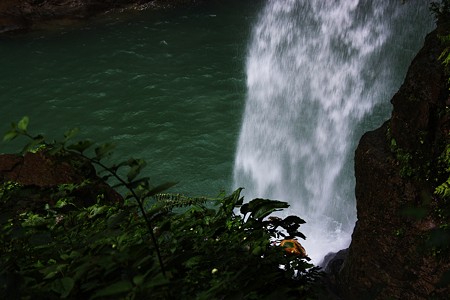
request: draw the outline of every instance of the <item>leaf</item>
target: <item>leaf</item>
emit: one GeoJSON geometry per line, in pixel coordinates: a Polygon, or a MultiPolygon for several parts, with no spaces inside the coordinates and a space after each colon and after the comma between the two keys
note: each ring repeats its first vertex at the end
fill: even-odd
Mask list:
{"type": "Polygon", "coordinates": [[[83,152],[94,144],[92,141],[88,140],[83,140],[76,143],[72,144],[67,147],[68,149],[77,151],[81,153],[83,153],[83,152]]]}
{"type": "MultiPolygon", "coordinates": [[[[149,177],[144,177],[128,183],[128,186],[134,189],[139,188],[139,189],[135,191],[137,193],[141,193],[141,195],[143,190],[144,191],[148,191],[149,181],[149,177]],[[140,191],[141,189],[142,191],[140,191]]],[[[141,196],[140,198],[142,198],[141,196]]]]}
{"type": "Polygon", "coordinates": [[[14,139],[18,136],[18,132],[16,130],[12,130],[5,133],[5,134],[3,138],[3,141],[10,141],[14,139]]]}
{"type": "Polygon", "coordinates": [[[244,198],[240,196],[240,194],[243,189],[244,188],[239,188],[233,192],[232,195],[228,196],[226,200],[228,202],[234,207],[242,205],[243,201],[244,198]]]}
{"type": "Polygon", "coordinates": [[[79,128],[75,127],[70,129],[64,133],[64,139],[65,137],[64,141],[67,141],[71,139],[76,136],[79,132],[80,131],[79,128]]]}
{"type": "Polygon", "coordinates": [[[306,221],[297,216],[291,215],[287,217],[282,221],[286,224],[305,224],[306,222],[306,221]]]}
{"type": "MultiPolygon", "coordinates": [[[[126,160],[128,161],[124,161],[118,164],[115,164],[110,167],[110,169],[116,172],[119,168],[126,166],[129,166],[130,164],[130,160],[126,160]]],[[[103,172],[109,172],[105,170],[101,170],[103,171],[100,171],[100,173],[103,172]]]]}
{"type": "Polygon", "coordinates": [[[299,229],[300,225],[306,223],[305,221],[297,216],[290,215],[280,222],[279,226],[283,227],[287,232],[289,235],[289,237],[293,237],[297,236],[306,239],[306,238],[302,233],[298,232],[298,227],[299,229]]]}
{"type": "Polygon", "coordinates": [[[86,261],[88,262],[85,262],[74,269],[75,273],[74,277],[76,281],[77,280],[81,278],[87,273],[94,268],[94,264],[90,261],[86,261]]]}
{"type": "MultiPolygon", "coordinates": [[[[108,179],[114,176],[112,174],[108,174],[103,176],[100,178],[104,181],[110,180],[108,179]]],[[[122,186],[124,184],[121,184],[118,186],[122,186]]],[[[117,185],[114,186],[117,187],[117,185]]]]}
{"type": "Polygon", "coordinates": [[[450,197],[450,176],[446,181],[437,187],[436,188],[434,193],[439,196],[444,197],[450,197]]]}
{"type": "MultiPolygon", "coordinates": [[[[121,294],[130,291],[133,287],[130,281],[121,281],[112,284],[96,292],[91,299],[99,298],[100,297],[111,296],[121,294]]],[[[116,298],[118,297],[113,297],[116,298]]]]}
{"type": "Polygon", "coordinates": [[[107,219],[106,222],[108,228],[114,228],[119,227],[119,226],[129,215],[130,214],[125,211],[121,211],[115,214],[114,214],[107,219]]]}
{"type": "Polygon", "coordinates": [[[140,286],[144,282],[145,276],[146,275],[140,274],[137,275],[133,277],[133,282],[136,286],[140,286]]]}
{"type": "Polygon", "coordinates": [[[26,116],[24,116],[18,123],[17,125],[18,129],[23,130],[21,131],[26,131],[29,123],[29,118],[26,116]]]}
{"type": "Polygon", "coordinates": [[[105,143],[96,148],[95,149],[96,159],[100,160],[105,157],[109,155],[116,146],[112,143],[105,143]]]}
{"type": "Polygon", "coordinates": [[[61,208],[69,204],[67,200],[68,199],[59,199],[56,203],[54,207],[57,208],[61,208]]]}
{"type": "MultiPolygon", "coordinates": [[[[126,186],[126,184],[121,182],[118,183],[112,186],[113,189],[116,189],[123,186],[126,186]]],[[[106,181],[108,178],[112,177],[112,175],[110,176],[105,176],[101,178],[106,181]]]]}
{"type": "Polygon", "coordinates": [[[287,242],[285,243],[284,243],[282,247],[285,248],[294,248],[294,243],[292,242],[287,242]]]}
{"type": "Polygon", "coordinates": [[[146,213],[149,217],[152,220],[159,216],[160,215],[165,213],[164,206],[162,203],[155,203],[151,208],[146,211],[146,213]]]}
{"type": "Polygon", "coordinates": [[[58,145],[54,145],[48,153],[51,155],[54,155],[61,151],[63,148],[64,147],[60,144],[56,144],[58,145]]]}
{"type": "Polygon", "coordinates": [[[303,233],[299,232],[294,232],[296,233],[292,233],[290,234],[294,237],[296,236],[301,238],[305,240],[306,240],[306,237],[303,233]]]}
{"type": "Polygon", "coordinates": [[[234,191],[231,195],[224,198],[222,202],[222,207],[221,207],[219,215],[223,217],[228,217],[232,214],[234,209],[242,205],[243,201],[244,198],[240,196],[240,194],[243,189],[244,188],[238,188],[238,189],[234,191]]]}
{"type": "Polygon", "coordinates": [[[89,218],[92,218],[98,215],[103,214],[108,211],[109,207],[110,206],[105,205],[101,206],[97,205],[95,205],[87,209],[89,209],[89,218]]]}
{"type": "Polygon", "coordinates": [[[130,183],[141,171],[144,166],[145,168],[146,163],[143,159],[137,160],[134,159],[130,161],[130,169],[127,175],[127,178],[130,183]]]}
{"type": "Polygon", "coordinates": [[[52,290],[61,295],[61,298],[65,298],[69,295],[73,288],[75,284],[75,281],[70,277],[64,277],[60,279],[56,279],[52,284],[52,290]]]}
{"type": "Polygon", "coordinates": [[[166,279],[162,273],[158,273],[158,274],[145,282],[145,288],[149,290],[157,290],[156,287],[160,287],[168,284],[168,280],[166,279]]]}
{"type": "Polygon", "coordinates": [[[192,269],[200,264],[203,260],[204,259],[200,256],[195,256],[190,258],[183,264],[186,266],[186,267],[192,269]]]}
{"type": "Polygon", "coordinates": [[[288,208],[289,204],[286,202],[275,200],[256,198],[258,199],[254,199],[248,203],[243,205],[241,208],[241,213],[244,215],[250,213],[253,218],[258,219],[262,219],[267,216],[276,211],[278,211],[284,208],[288,208]]]}
{"type": "Polygon", "coordinates": [[[252,250],[252,254],[254,255],[258,255],[257,256],[261,255],[261,254],[263,250],[261,247],[262,246],[257,246],[252,250]]]}

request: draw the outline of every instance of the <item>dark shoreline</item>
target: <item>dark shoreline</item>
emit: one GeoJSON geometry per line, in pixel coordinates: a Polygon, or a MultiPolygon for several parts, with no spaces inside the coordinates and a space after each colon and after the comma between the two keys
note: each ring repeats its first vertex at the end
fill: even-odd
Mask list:
{"type": "Polygon", "coordinates": [[[207,0],[105,0],[101,1],[99,0],[3,0],[0,4],[0,35],[12,35],[29,32],[41,28],[51,28],[55,26],[68,26],[82,22],[110,13],[118,13],[126,11],[154,10],[169,9],[177,7],[190,6],[196,5],[207,2],[207,0]]]}

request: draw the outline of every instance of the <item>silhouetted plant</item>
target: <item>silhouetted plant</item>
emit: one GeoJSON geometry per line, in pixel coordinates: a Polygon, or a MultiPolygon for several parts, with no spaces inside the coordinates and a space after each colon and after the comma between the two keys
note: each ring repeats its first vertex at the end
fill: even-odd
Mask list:
{"type": "MultiPolygon", "coordinates": [[[[98,172],[104,180],[115,179],[116,187],[124,187],[127,192],[124,203],[104,203],[102,194],[97,194],[97,203],[85,207],[76,205],[70,196],[72,191],[85,183],[60,185],[52,195],[54,204],[48,203],[38,211],[26,211],[20,214],[2,210],[0,216],[1,235],[0,258],[0,297],[7,299],[21,298],[46,299],[66,298],[77,299],[256,299],[276,297],[291,299],[310,299],[319,289],[318,284],[321,274],[304,253],[295,254],[284,249],[291,247],[295,238],[306,238],[298,229],[305,222],[297,216],[275,217],[270,215],[289,206],[286,202],[257,198],[245,204],[240,188],[230,195],[215,198],[191,197],[163,192],[175,183],[168,183],[152,187],[148,177],[139,177],[146,162],[138,159],[129,159],[117,164],[107,165],[103,159],[109,156],[114,146],[108,143],[96,147],[90,140],[73,141],[78,129],[66,131],[63,141],[48,143],[42,135],[31,135],[28,130],[29,118],[23,118],[5,134],[6,141],[23,135],[31,139],[22,151],[38,149],[48,155],[62,156],[75,155],[98,166],[98,172]],[[280,246],[280,241],[289,239],[285,246],[280,246]],[[87,154],[92,147],[92,156],[87,154]]],[[[14,182],[5,182],[0,188],[0,206],[12,202],[26,190],[14,182]]]]}

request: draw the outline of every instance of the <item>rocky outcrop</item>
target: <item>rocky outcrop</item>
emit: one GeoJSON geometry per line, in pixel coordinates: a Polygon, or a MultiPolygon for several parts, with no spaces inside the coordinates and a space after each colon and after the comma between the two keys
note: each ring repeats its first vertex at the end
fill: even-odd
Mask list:
{"type": "Polygon", "coordinates": [[[449,93],[444,69],[438,58],[443,49],[438,36],[439,32],[446,29],[441,26],[427,37],[424,46],[413,61],[402,86],[392,100],[393,108],[392,118],[380,128],[365,134],[361,139],[355,154],[355,163],[357,214],[358,220],[354,230],[348,256],[344,263],[339,276],[339,283],[344,299],[446,299],[450,293],[449,287],[438,284],[444,272],[450,269],[450,256],[436,254],[426,243],[432,231],[438,227],[440,221],[433,212],[436,202],[433,193],[433,184],[432,179],[436,172],[435,165],[449,131],[447,106],[449,93]],[[407,213],[409,210],[423,215],[418,218],[407,213]]]}
{"type": "Polygon", "coordinates": [[[43,152],[36,153],[26,153],[25,155],[5,154],[0,155],[0,185],[9,182],[20,185],[20,189],[13,189],[7,192],[3,192],[0,196],[2,211],[8,210],[15,211],[16,215],[24,211],[36,211],[44,208],[45,204],[53,204],[61,198],[68,198],[75,206],[83,207],[95,204],[99,199],[103,202],[108,203],[119,203],[123,202],[123,197],[113,189],[100,178],[96,174],[96,170],[89,161],[75,154],[60,156],[62,155],[50,155],[43,152]]]}
{"type": "Polygon", "coordinates": [[[27,31],[48,22],[54,22],[67,23],[71,21],[85,19],[110,11],[126,9],[134,9],[138,10],[164,8],[201,2],[200,0],[0,0],[0,34],[16,32],[27,31]]]}

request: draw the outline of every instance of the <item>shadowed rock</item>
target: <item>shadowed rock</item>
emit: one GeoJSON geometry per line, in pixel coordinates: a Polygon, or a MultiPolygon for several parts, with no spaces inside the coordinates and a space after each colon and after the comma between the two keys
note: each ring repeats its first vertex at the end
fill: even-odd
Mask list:
{"type": "Polygon", "coordinates": [[[8,197],[8,201],[2,201],[6,207],[11,208],[15,211],[30,211],[43,209],[46,203],[53,204],[61,198],[65,197],[70,199],[75,205],[83,207],[95,204],[100,198],[102,202],[111,203],[123,202],[123,197],[119,194],[100,178],[96,174],[95,168],[86,159],[74,154],[62,156],[54,156],[41,152],[36,153],[26,153],[24,156],[8,154],[0,155],[0,183],[13,182],[21,185],[22,187],[13,191],[12,194],[3,195],[3,197],[8,197]],[[72,184],[75,187],[65,190],[62,185],[72,184]]]}
{"type": "Polygon", "coordinates": [[[0,34],[28,31],[44,23],[53,22],[55,24],[65,24],[70,23],[75,20],[81,20],[86,19],[111,11],[127,9],[133,9],[135,10],[169,8],[184,5],[190,5],[203,1],[197,0],[0,0],[0,34]]]}
{"type": "Polygon", "coordinates": [[[449,93],[444,69],[438,58],[443,49],[436,30],[426,38],[425,45],[413,61],[403,84],[392,100],[394,107],[391,119],[380,128],[374,131],[366,133],[361,139],[355,154],[355,163],[357,214],[358,220],[354,230],[348,256],[339,275],[340,286],[345,299],[446,299],[450,293],[449,287],[442,287],[438,284],[446,270],[450,270],[450,258],[446,256],[433,255],[431,249],[427,248],[426,241],[431,231],[441,224],[432,212],[436,204],[433,196],[433,186],[424,174],[415,176],[405,174],[405,167],[417,172],[427,164],[431,174],[437,174],[435,165],[449,131],[448,116],[446,109],[449,93]],[[421,218],[407,217],[404,212],[407,207],[421,207],[426,209],[427,214],[421,218]],[[410,159],[400,158],[406,153],[410,154],[410,159]],[[396,145],[394,150],[391,146],[393,140],[396,145]]]}

